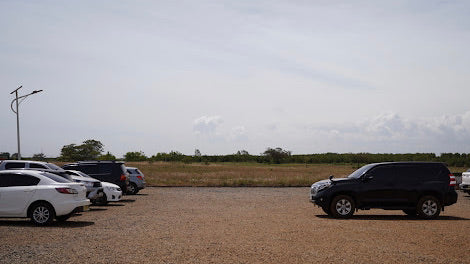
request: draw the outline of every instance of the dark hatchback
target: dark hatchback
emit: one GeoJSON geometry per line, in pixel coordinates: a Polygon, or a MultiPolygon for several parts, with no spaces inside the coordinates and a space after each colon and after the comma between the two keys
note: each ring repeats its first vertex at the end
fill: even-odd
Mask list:
{"type": "Polygon", "coordinates": [[[455,190],[456,180],[445,164],[434,162],[389,162],[364,165],[346,178],[334,179],[331,175],[329,180],[323,180],[312,184],[310,192],[310,201],[321,207],[326,214],[339,218],[348,218],[352,216],[355,210],[376,208],[390,210],[402,210],[409,215],[417,215],[423,218],[429,219],[437,217],[444,207],[456,203],[458,195],[455,190]]]}
{"type": "Polygon", "coordinates": [[[81,161],[75,163],[65,164],[62,168],[66,170],[75,170],[80,171],[88,175],[93,178],[97,179],[101,181],[113,183],[119,186],[124,193],[125,193],[129,184],[129,175],[126,169],[124,162],[114,161],[81,161]]]}

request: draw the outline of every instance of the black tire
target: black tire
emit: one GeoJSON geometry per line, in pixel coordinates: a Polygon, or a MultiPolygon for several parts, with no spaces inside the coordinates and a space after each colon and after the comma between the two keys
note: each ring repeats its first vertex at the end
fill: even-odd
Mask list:
{"type": "Polygon", "coordinates": [[[423,196],[419,201],[417,205],[417,212],[418,216],[424,219],[431,219],[435,218],[439,216],[441,210],[441,206],[439,201],[436,197],[432,196],[423,196]]]}
{"type": "Polygon", "coordinates": [[[43,226],[48,225],[53,222],[53,221],[55,217],[55,213],[53,207],[47,203],[43,202],[39,202],[41,203],[37,203],[30,207],[29,212],[29,216],[31,219],[32,223],[39,226],[43,226]]]}
{"type": "Polygon", "coordinates": [[[138,188],[136,184],[131,182],[127,188],[127,194],[134,195],[138,192],[138,188]]]}
{"type": "Polygon", "coordinates": [[[97,199],[96,200],[94,204],[99,205],[106,205],[108,204],[108,200],[106,195],[107,194],[103,193],[102,197],[101,197],[97,199]]]}
{"type": "Polygon", "coordinates": [[[416,216],[417,214],[417,213],[416,209],[406,209],[402,211],[409,216],[416,216]]]}
{"type": "Polygon", "coordinates": [[[334,197],[330,205],[330,210],[333,217],[338,218],[350,218],[354,214],[355,206],[354,200],[349,196],[345,195],[339,195],[335,197],[334,197]]]}

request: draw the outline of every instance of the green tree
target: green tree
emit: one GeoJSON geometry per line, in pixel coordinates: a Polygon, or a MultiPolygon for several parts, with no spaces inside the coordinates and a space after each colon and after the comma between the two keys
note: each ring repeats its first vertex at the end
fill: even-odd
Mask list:
{"type": "Polygon", "coordinates": [[[65,161],[69,161],[92,160],[97,160],[103,151],[103,144],[99,141],[90,139],[92,140],[86,140],[82,142],[84,143],[80,145],[72,144],[66,145],[62,147],[61,152],[59,159],[65,161]]]}
{"type": "Polygon", "coordinates": [[[38,154],[34,154],[32,158],[32,160],[40,161],[44,161],[46,158],[45,154],[44,153],[40,153],[38,154]]]}
{"type": "Polygon", "coordinates": [[[108,151],[106,154],[102,155],[97,159],[101,160],[116,160],[116,157],[108,151]]]}
{"type": "Polygon", "coordinates": [[[268,161],[272,163],[279,164],[286,161],[291,155],[291,151],[282,150],[284,149],[277,147],[279,148],[272,149],[274,148],[268,148],[263,154],[268,160],[268,161]]]}
{"type": "Polygon", "coordinates": [[[145,154],[141,151],[137,152],[137,151],[133,152],[127,152],[124,157],[125,160],[128,161],[146,161],[148,159],[145,154]]]}

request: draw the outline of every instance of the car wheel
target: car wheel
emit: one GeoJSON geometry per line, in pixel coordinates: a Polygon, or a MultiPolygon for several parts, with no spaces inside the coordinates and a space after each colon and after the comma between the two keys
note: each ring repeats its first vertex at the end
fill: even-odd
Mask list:
{"type": "Polygon", "coordinates": [[[138,191],[137,185],[134,183],[130,183],[127,189],[127,194],[131,194],[132,195],[136,194],[138,191]]]}
{"type": "Polygon", "coordinates": [[[54,210],[49,204],[41,202],[34,205],[30,208],[30,217],[32,222],[37,225],[42,226],[50,224],[53,220],[55,215],[54,210]]]}
{"type": "Polygon", "coordinates": [[[417,205],[417,212],[420,217],[425,219],[429,219],[436,218],[440,213],[441,207],[439,202],[438,199],[433,196],[423,196],[419,201],[417,205]]]}
{"type": "Polygon", "coordinates": [[[95,204],[98,205],[106,205],[108,204],[108,200],[106,195],[104,192],[103,195],[99,198],[96,200],[95,204]]]}
{"type": "Polygon", "coordinates": [[[355,206],[354,200],[349,196],[345,195],[341,195],[334,197],[331,203],[330,208],[331,214],[336,218],[349,218],[354,214],[355,206]]]}
{"type": "Polygon", "coordinates": [[[416,209],[407,209],[403,210],[404,213],[410,216],[416,216],[417,214],[417,213],[416,209]]]}

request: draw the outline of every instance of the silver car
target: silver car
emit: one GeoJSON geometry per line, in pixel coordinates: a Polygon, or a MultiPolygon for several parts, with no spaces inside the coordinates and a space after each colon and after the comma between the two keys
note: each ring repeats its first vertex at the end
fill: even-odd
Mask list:
{"type": "Polygon", "coordinates": [[[144,174],[137,168],[133,167],[126,167],[126,169],[129,174],[129,185],[127,189],[127,194],[136,194],[140,191],[138,190],[144,189],[146,185],[145,178],[144,174]]]}

